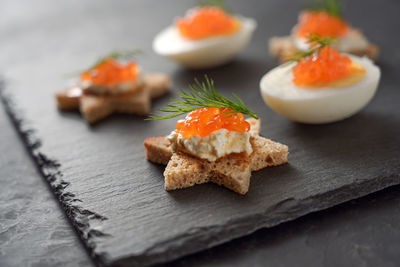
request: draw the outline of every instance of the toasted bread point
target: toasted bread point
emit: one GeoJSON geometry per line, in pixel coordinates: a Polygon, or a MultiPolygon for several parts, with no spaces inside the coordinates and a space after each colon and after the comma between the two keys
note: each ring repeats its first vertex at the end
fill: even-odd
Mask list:
{"type": "Polygon", "coordinates": [[[205,183],[210,181],[210,170],[206,166],[204,161],[195,158],[185,154],[181,154],[173,153],[173,154],[164,172],[165,182],[165,190],[171,190],[189,187],[196,184],[200,184],[205,183]]]}
{"type": "Polygon", "coordinates": [[[172,156],[172,152],[171,145],[170,141],[167,138],[163,137],[153,137],[145,139],[144,144],[146,155],[146,159],[155,163],[166,165],[167,165],[172,156]]]}
{"type": "Polygon", "coordinates": [[[151,98],[156,98],[161,96],[168,92],[171,87],[171,80],[169,76],[161,73],[147,73],[143,75],[143,79],[145,86],[145,87],[150,88],[150,94],[151,98]]]}
{"type": "Polygon", "coordinates": [[[249,172],[250,174],[247,174],[236,179],[234,179],[230,177],[217,172],[213,174],[213,176],[211,181],[216,184],[223,186],[233,191],[242,195],[245,195],[248,191],[249,190],[251,172],[249,172]]]}
{"type": "Polygon", "coordinates": [[[251,171],[251,166],[249,157],[243,153],[234,153],[219,159],[214,162],[207,162],[207,166],[208,164],[212,170],[211,181],[220,185],[222,185],[240,194],[246,194],[248,191],[250,183],[251,171]]]}
{"type": "MultiPolygon", "coordinates": [[[[287,61],[298,51],[293,43],[293,38],[290,36],[285,36],[281,37],[272,37],[269,41],[269,50],[270,54],[277,57],[282,63],[287,61]]],[[[360,50],[349,51],[349,53],[359,56],[366,56],[375,61],[378,59],[379,53],[379,49],[375,44],[370,44],[366,49],[360,50]]]]}
{"type": "Polygon", "coordinates": [[[288,157],[288,148],[287,146],[270,140],[265,138],[259,137],[252,137],[250,140],[252,144],[253,150],[251,157],[251,170],[255,171],[271,166],[277,166],[288,162],[287,155],[288,157]]]}
{"type": "Polygon", "coordinates": [[[79,100],[82,94],[82,89],[78,87],[72,87],[58,93],[55,95],[57,103],[58,108],[62,110],[74,110],[79,109],[79,100]]]}
{"type": "Polygon", "coordinates": [[[109,98],[107,97],[102,97],[90,95],[83,95],[80,99],[80,104],[79,108],[81,113],[84,117],[89,123],[94,123],[108,116],[113,113],[114,109],[113,105],[109,98]]]}
{"type": "Polygon", "coordinates": [[[150,111],[151,106],[150,93],[149,88],[143,87],[132,95],[131,94],[113,97],[109,100],[113,102],[112,103],[115,112],[119,113],[130,114],[147,115],[150,111]]]}
{"type": "Polygon", "coordinates": [[[351,51],[351,55],[352,54],[362,57],[362,56],[366,56],[370,58],[371,60],[375,61],[378,59],[380,51],[377,45],[371,44],[364,50],[357,50],[351,51]]]}
{"type": "Polygon", "coordinates": [[[173,153],[172,157],[167,166],[164,173],[165,179],[165,190],[173,190],[183,188],[190,187],[196,184],[211,182],[224,186],[240,194],[246,194],[249,187],[251,173],[249,161],[242,155],[230,155],[229,157],[225,157],[215,162],[209,162],[206,160],[201,160],[183,153],[173,153]]]}

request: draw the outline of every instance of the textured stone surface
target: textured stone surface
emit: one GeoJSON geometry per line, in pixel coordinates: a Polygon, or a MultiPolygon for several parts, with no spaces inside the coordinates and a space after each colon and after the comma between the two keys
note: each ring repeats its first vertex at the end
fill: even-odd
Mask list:
{"type": "Polygon", "coordinates": [[[75,235],[73,230],[45,182],[37,171],[30,157],[8,119],[3,109],[0,109],[0,182],[1,186],[0,191],[0,266],[11,266],[15,267],[34,266],[38,267],[55,266],[81,267],[93,265],[83,246],[75,235]]]}
{"type": "Polygon", "coordinates": [[[185,257],[165,266],[265,266],[269,267],[284,266],[325,266],[330,267],[378,266],[393,267],[398,266],[400,259],[400,227],[397,222],[400,218],[400,187],[398,186],[337,206],[328,210],[308,215],[294,221],[269,229],[265,229],[258,231],[253,234],[194,255],[185,257]]]}
{"type": "MultiPolygon", "coordinates": [[[[93,127],[86,126],[77,113],[65,114],[57,113],[51,95],[54,90],[66,83],[60,76],[84,65],[98,55],[107,52],[111,46],[122,48],[135,46],[144,48],[149,53],[141,59],[145,67],[170,72],[176,80],[176,88],[185,86],[193,77],[205,74],[183,70],[152,55],[148,47],[154,34],[169,22],[171,17],[182,12],[187,6],[167,6],[145,33],[136,22],[155,4],[149,1],[139,5],[123,3],[111,7],[109,2],[91,6],[80,5],[76,2],[65,3],[60,7],[44,9],[32,5],[33,15],[2,31],[8,39],[2,46],[8,51],[2,57],[4,63],[1,70],[6,75],[8,92],[13,95],[22,112],[12,112],[24,116],[23,131],[32,128],[39,130],[36,134],[43,142],[41,148],[29,132],[25,136],[42,171],[56,190],[74,224],[78,227],[97,261],[111,262],[121,258],[132,257],[127,261],[121,259],[119,263],[151,262],[173,258],[186,253],[208,247],[255,230],[263,226],[270,226],[297,216],[351,199],[399,182],[399,145],[397,140],[399,117],[394,108],[398,102],[396,69],[399,55],[393,47],[393,39],[389,40],[378,30],[369,30],[369,35],[380,41],[388,56],[382,59],[384,75],[381,88],[375,100],[364,112],[344,122],[323,126],[306,126],[291,123],[267,110],[260,99],[258,92],[258,80],[265,71],[275,64],[271,59],[258,57],[266,52],[264,45],[268,36],[287,30],[292,22],[287,21],[277,26],[267,23],[279,19],[277,9],[295,14],[296,6],[289,8],[271,1],[269,8],[253,10],[248,6],[235,5],[243,14],[255,16],[266,30],[271,29],[267,36],[259,30],[250,48],[240,59],[227,66],[209,71],[223,93],[232,91],[245,96],[246,102],[251,102],[264,119],[262,133],[273,139],[288,144],[291,149],[291,165],[263,171],[256,174],[248,196],[242,198],[222,188],[210,185],[169,193],[162,191],[162,169],[144,161],[141,142],[146,136],[159,134],[173,128],[173,121],[156,124],[142,121],[139,117],[118,116],[93,127]],[[60,167],[47,157],[58,160],[60,167]],[[62,188],[70,182],[66,190],[62,188]]],[[[396,30],[395,23],[386,25],[388,32],[396,30]]],[[[164,99],[156,102],[156,109],[169,101],[164,99]]],[[[365,28],[371,25],[361,19],[365,28]]],[[[396,18],[388,15],[387,20],[396,18]]]]}

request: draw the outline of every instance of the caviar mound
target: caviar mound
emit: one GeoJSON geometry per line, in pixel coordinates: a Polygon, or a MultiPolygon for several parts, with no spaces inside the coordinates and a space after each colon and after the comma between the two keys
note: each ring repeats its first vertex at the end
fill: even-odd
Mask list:
{"type": "Polygon", "coordinates": [[[327,37],[340,37],[346,34],[349,27],[345,21],[338,17],[334,16],[322,11],[315,12],[309,11],[305,11],[300,14],[297,30],[297,35],[305,38],[311,34],[315,34],[327,37]]]}
{"type": "Polygon", "coordinates": [[[93,68],[81,74],[81,81],[89,82],[95,85],[109,87],[113,87],[123,83],[135,81],[138,76],[139,72],[139,68],[135,62],[130,62],[125,65],[121,64],[112,58],[108,58],[93,68]]]}
{"type": "Polygon", "coordinates": [[[232,113],[231,114],[232,110],[227,108],[201,108],[196,110],[189,113],[184,120],[179,120],[176,125],[176,129],[178,134],[182,135],[183,138],[189,138],[195,136],[199,136],[203,138],[218,130],[225,129],[229,131],[248,132],[250,129],[250,125],[244,118],[243,114],[239,113],[232,113]]]}
{"type": "Polygon", "coordinates": [[[310,56],[303,60],[298,63],[293,69],[293,75],[294,77],[293,82],[298,86],[306,86],[315,87],[322,86],[338,80],[343,79],[352,74],[352,61],[348,56],[342,55],[337,51],[327,46],[322,48],[320,52],[310,56]]]}
{"type": "Polygon", "coordinates": [[[226,13],[221,8],[215,7],[200,7],[193,10],[184,18],[177,19],[176,25],[178,29],[180,34],[184,37],[188,39],[195,40],[224,35],[230,35],[236,32],[240,27],[240,23],[232,16],[226,13]]]}

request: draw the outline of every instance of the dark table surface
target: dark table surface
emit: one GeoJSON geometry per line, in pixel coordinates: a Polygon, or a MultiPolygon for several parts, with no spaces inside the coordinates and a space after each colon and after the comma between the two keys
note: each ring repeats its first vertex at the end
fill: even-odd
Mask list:
{"type": "MultiPolygon", "coordinates": [[[[400,262],[400,227],[398,223],[400,216],[400,187],[397,186],[328,210],[309,215],[295,221],[270,229],[261,230],[249,236],[228,243],[201,253],[186,257],[171,264],[175,266],[200,265],[230,266],[234,264],[248,266],[398,266],[400,262]]],[[[92,266],[90,260],[44,181],[40,176],[3,110],[0,110],[0,179],[1,183],[0,194],[0,266],[92,266]]],[[[32,4],[28,4],[23,1],[3,1],[0,13],[0,33],[5,32],[8,25],[18,28],[29,20],[32,4]]],[[[45,8],[46,1],[41,1],[41,7],[45,8]]],[[[385,1],[389,5],[392,1],[385,1]]]]}

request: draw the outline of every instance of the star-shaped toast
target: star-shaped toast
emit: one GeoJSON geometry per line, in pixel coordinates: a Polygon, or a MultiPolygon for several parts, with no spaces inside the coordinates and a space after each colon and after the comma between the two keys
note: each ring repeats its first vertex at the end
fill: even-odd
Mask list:
{"type": "Polygon", "coordinates": [[[259,170],[266,167],[279,165],[287,163],[288,147],[284,145],[259,136],[260,125],[260,121],[252,118],[246,120],[250,125],[250,140],[253,150],[252,154],[248,155],[244,153],[232,153],[213,162],[204,159],[200,159],[178,151],[173,151],[170,141],[164,137],[156,137],[148,138],[144,141],[144,145],[147,159],[152,162],[167,165],[164,172],[165,180],[165,190],[171,190],[189,187],[198,184],[212,182],[226,187],[242,195],[247,194],[250,183],[251,172],[259,170]]]}
{"type": "Polygon", "coordinates": [[[168,92],[171,85],[171,82],[169,76],[159,73],[151,73],[147,74],[143,74],[141,82],[134,90],[127,92],[111,95],[104,94],[100,95],[85,91],[85,90],[78,86],[74,86],[56,94],[56,97],[58,108],[62,110],[79,110],[86,120],[90,123],[94,123],[114,113],[120,113],[146,115],[150,112],[151,104],[151,99],[159,97],[168,92]]]}

